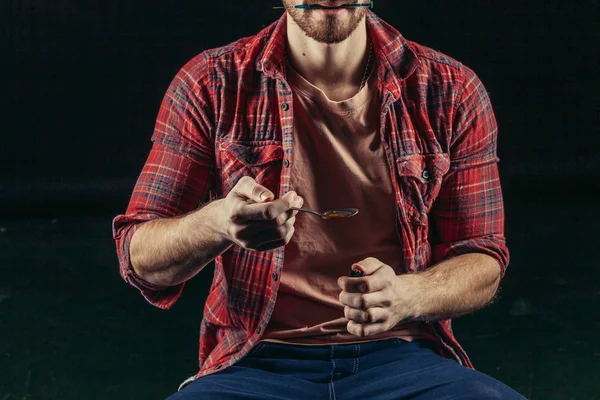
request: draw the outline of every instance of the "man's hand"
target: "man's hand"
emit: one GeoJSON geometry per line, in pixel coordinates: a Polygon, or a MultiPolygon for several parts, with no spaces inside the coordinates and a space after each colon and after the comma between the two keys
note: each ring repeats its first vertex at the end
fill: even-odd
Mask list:
{"type": "Polygon", "coordinates": [[[365,276],[360,278],[342,277],[338,279],[338,284],[342,291],[339,297],[340,302],[345,306],[344,315],[349,321],[347,325],[348,332],[359,337],[369,336],[388,331],[410,315],[407,305],[406,293],[401,293],[399,286],[399,280],[394,270],[389,266],[374,258],[371,257],[352,265],[353,269],[361,270],[365,276]]]}
{"type": "Polygon", "coordinates": [[[288,244],[294,233],[294,224],[297,211],[290,210],[291,207],[302,207],[303,199],[294,192],[290,192],[278,199],[274,200],[274,194],[266,188],[256,183],[254,179],[246,176],[239,180],[235,186],[221,203],[221,222],[218,230],[232,242],[243,248],[261,251],[265,251],[288,244]]]}

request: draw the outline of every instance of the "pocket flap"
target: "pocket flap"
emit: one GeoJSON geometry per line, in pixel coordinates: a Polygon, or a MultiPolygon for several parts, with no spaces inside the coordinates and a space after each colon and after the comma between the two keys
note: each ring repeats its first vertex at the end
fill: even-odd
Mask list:
{"type": "Polygon", "coordinates": [[[410,176],[418,179],[424,183],[441,178],[448,172],[450,165],[450,159],[447,153],[437,153],[435,154],[420,154],[401,157],[397,159],[397,164],[399,175],[404,176],[410,176]]]}
{"type": "Polygon", "coordinates": [[[225,151],[247,166],[256,166],[268,163],[274,161],[282,161],[284,153],[282,145],[280,142],[259,143],[237,142],[222,142],[219,147],[221,151],[225,151]]]}

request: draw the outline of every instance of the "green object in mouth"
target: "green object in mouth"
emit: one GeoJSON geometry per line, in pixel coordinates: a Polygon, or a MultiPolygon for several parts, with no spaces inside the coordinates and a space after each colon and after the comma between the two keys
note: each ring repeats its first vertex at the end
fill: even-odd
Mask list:
{"type": "Polygon", "coordinates": [[[349,8],[366,7],[373,8],[374,4],[373,0],[369,3],[351,3],[340,5],[341,6],[331,7],[323,6],[319,4],[305,4],[297,5],[293,8],[302,9],[328,9],[349,8]]]}

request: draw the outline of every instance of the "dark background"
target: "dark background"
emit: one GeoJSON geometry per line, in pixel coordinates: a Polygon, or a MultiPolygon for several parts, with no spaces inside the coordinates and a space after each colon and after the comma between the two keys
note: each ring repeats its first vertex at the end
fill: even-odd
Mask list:
{"type": "MultiPolygon", "coordinates": [[[[203,270],[171,313],[151,309],[138,295],[119,280],[110,229],[110,218],[125,210],[131,190],[147,154],[156,113],[167,86],[180,67],[199,52],[253,34],[279,17],[278,1],[128,1],[4,0],[0,7],[4,50],[0,64],[4,83],[0,131],[0,399],[29,398],[165,398],[185,376],[195,372],[197,336],[202,304],[212,272],[203,270]]],[[[490,93],[500,128],[499,144],[500,168],[506,202],[507,236],[513,257],[499,302],[456,323],[457,334],[481,370],[506,382],[530,398],[585,399],[600,398],[600,350],[595,337],[599,337],[600,253],[596,232],[600,226],[599,200],[594,194],[600,185],[599,29],[600,15],[598,1],[415,1],[376,1],[375,12],[400,30],[406,38],[444,52],[476,70],[490,93]]]]}
{"type": "MultiPolygon", "coordinates": [[[[281,11],[269,9],[278,1],[176,1],[80,1],[18,0],[7,10],[9,102],[2,131],[0,182],[2,211],[32,213],[95,212],[122,208],[149,149],[149,140],[160,101],[170,80],[183,64],[204,49],[224,45],[240,37],[252,35],[278,17],[281,11]]],[[[600,54],[598,1],[451,1],[378,1],[375,11],[402,32],[405,37],[444,52],[476,70],[490,93],[500,126],[499,151],[505,190],[532,184],[556,192],[564,185],[584,191],[576,182],[589,182],[600,174],[599,143],[600,104],[597,77],[600,54]]]]}

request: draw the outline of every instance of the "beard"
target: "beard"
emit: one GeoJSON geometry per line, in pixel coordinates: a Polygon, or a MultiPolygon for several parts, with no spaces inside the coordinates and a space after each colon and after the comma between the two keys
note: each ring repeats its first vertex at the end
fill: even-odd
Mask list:
{"type": "MultiPolygon", "coordinates": [[[[357,27],[366,14],[367,11],[365,7],[346,9],[350,15],[349,17],[341,18],[334,16],[326,16],[323,18],[316,18],[313,14],[313,10],[294,9],[294,0],[283,0],[283,4],[289,15],[304,33],[312,39],[320,43],[333,44],[341,42],[348,38],[357,27]]],[[[308,4],[313,4],[317,1],[312,1],[308,4]]],[[[346,14],[346,10],[342,13],[346,14]]]]}

